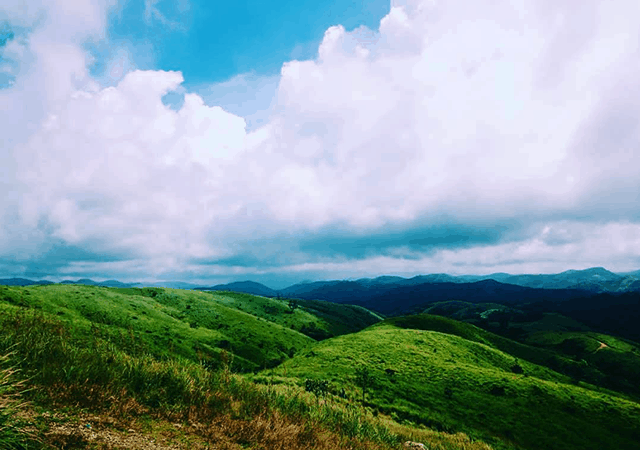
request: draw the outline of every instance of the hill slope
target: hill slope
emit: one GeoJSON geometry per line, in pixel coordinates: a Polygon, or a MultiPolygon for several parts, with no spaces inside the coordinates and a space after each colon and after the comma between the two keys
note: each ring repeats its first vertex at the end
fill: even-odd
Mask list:
{"type": "Polygon", "coordinates": [[[366,402],[374,408],[399,420],[408,420],[449,431],[463,431],[498,446],[511,442],[526,449],[634,449],[640,437],[640,405],[610,392],[601,392],[592,386],[572,383],[569,378],[540,365],[522,359],[544,358],[544,351],[518,344],[466,324],[432,316],[414,316],[384,321],[358,333],[339,337],[322,342],[267,373],[274,377],[303,380],[310,377],[329,380],[337,392],[344,388],[348,396],[357,397],[361,395],[354,378],[357,367],[367,367],[373,377],[366,402]]]}
{"type": "Polygon", "coordinates": [[[300,352],[312,348],[314,340],[277,322],[290,320],[295,328],[309,319],[336,332],[361,326],[357,322],[378,321],[377,317],[362,308],[315,302],[302,303],[294,307],[282,301],[252,296],[137,288],[114,289],[80,285],[59,285],[22,288],[0,287],[0,448],[15,442],[15,448],[63,448],[140,448],[303,449],[398,450],[404,440],[418,436],[432,448],[454,450],[491,450],[489,446],[460,434],[452,435],[393,424],[394,434],[368,413],[348,405],[315,402],[299,388],[279,389],[257,385],[230,371],[230,354],[240,368],[253,368],[269,357],[280,357],[278,344],[292,345],[300,352]],[[21,431],[26,426],[49,447],[34,443],[21,431]],[[29,404],[20,403],[11,396],[24,389],[29,404]]]}
{"type": "Polygon", "coordinates": [[[562,302],[569,299],[582,298],[590,294],[586,291],[563,289],[537,289],[501,283],[493,280],[484,280],[467,283],[439,282],[435,283],[423,283],[399,286],[395,284],[379,285],[368,287],[356,282],[340,282],[335,284],[321,286],[311,291],[300,295],[301,298],[326,300],[334,302],[356,304],[388,315],[412,313],[421,311],[428,305],[433,303],[452,300],[459,300],[474,303],[484,303],[493,302],[511,305],[543,300],[557,302],[562,302]]]}
{"type": "Polygon", "coordinates": [[[129,345],[156,355],[176,354],[195,361],[203,360],[210,364],[218,364],[223,350],[234,356],[234,367],[238,370],[253,370],[276,365],[316,341],[308,335],[327,337],[348,331],[355,331],[379,320],[377,316],[361,308],[354,312],[354,307],[335,305],[332,309],[347,315],[343,318],[329,314],[319,317],[301,307],[292,311],[285,301],[234,293],[210,293],[158,288],[108,288],[84,285],[49,285],[51,286],[6,287],[0,286],[0,308],[4,304],[35,308],[55,316],[85,330],[97,327],[114,342],[130,341],[129,345]]]}

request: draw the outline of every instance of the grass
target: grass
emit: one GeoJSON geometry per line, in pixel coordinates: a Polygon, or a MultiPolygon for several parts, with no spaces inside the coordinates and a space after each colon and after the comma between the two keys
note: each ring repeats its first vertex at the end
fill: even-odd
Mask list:
{"type": "Polygon", "coordinates": [[[40,443],[30,434],[25,430],[24,424],[18,417],[25,405],[21,400],[20,395],[24,390],[24,382],[17,378],[17,372],[13,362],[14,353],[9,352],[5,354],[0,354],[0,448],[5,449],[36,449],[41,447],[40,443]]]}
{"type": "MultiPolygon", "coordinates": [[[[459,320],[464,320],[468,323],[481,325],[504,336],[500,336],[480,330],[471,332],[473,336],[459,334],[473,329],[458,322],[458,332],[451,329],[452,333],[491,345],[513,355],[541,365],[545,365],[572,378],[576,382],[580,381],[610,389],[636,401],[640,400],[640,386],[637,382],[640,377],[640,347],[637,343],[624,339],[600,333],[589,331],[588,327],[574,320],[554,313],[526,314],[520,311],[494,304],[483,304],[473,305],[462,302],[443,302],[427,310],[459,320]],[[489,322],[479,323],[479,319],[486,311],[497,310],[501,308],[510,311],[511,318],[502,324],[489,322]],[[517,339],[518,343],[511,339],[517,339]]],[[[408,322],[420,320],[415,318],[399,319],[408,322]]]]}
{"type": "MultiPolygon", "coordinates": [[[[289,449],[311,448],[318,449],[397,449],[403,439],[364,411],[336,402],[318,402],[299,389],[283,389],[253,383],[234,371],[234,362],[238,357],[236,343],[249,333],[277,334],[272,340],[299,338],[303,352],[314,341],[301,333],[245,311],[230,302],[219,301],[207,294],[165,290],[127,290],[77,286],[48,286],[23,288],[0,288],[0,353],[12,351],[6,362],[28,378],[28,399],[39,412],[30,411],[35,429],[46,444],[59,448],[90,448],[93,444],[82,424],[87,410],[98,416],[93,422],[105,422],[111,416],[124,423],[139,423],[146,416],[150,431],[165,423],[201,424],[185,438],[222,448],[289,449]],[[215,328],[224,321],[228,326],[223,335],[232,341],[230,349],[219,349],[218,364],[187,351],[190,344],[220,338],[215,328]],[[182,339],[183,345],[166,346],[155,341],[160,331],[169,331],[169,338],[182,339]],[[61,422],[67,420],[69,433],[60,431],[61,422]],[[187,324],[190,320],[201,320],[196,328],[187,324]],[[61,411],[69,412],[65,420],[56,415],[61,411]]],[[[25,449],[23,436],[13,427],[0,448],[8,447],[10,438],[25,449]]],[[[345,316],[362,313],[345,310],[345,316]]]]}
{"type": "Polygon", "coordinates": [[[391,319],[355,334],[338,337],[321,343],[261,376],[263,381],[268,380],[270,374],[283,383],[299,384],[308,376],[330,381],[334,392],[343,390],[354,400],[360,398],[361,392],[355,381],[355,369],[368,366],[374,379],[368,389],[366,405],[402,424],[422,424],[439,431],[461,432],[489,443],[497,448],[515,446],[531,449],[544,448],[561,450],[590,448],[615,449],[633,449],[640,440],[640,405],[610,391],[600,391],[595,387],[582,383],[575,385],[569,377],[521,358],[544,350],[532,348],[513,342],[507,345],[505,339],[469,325],[434,316],[411,316],[391,319]],[[509,348],[519,355],[508,353],[509,348]]]}
{"type": "Polygon", "coordinates": [[[232,368],[237,371],[253,371],[274,366],[315,342],[315,338],[324,338],[345,332],[357,331],[380,320],[378,316],[364,309],[345,305],[332,305],[324,310],[307,308],[303,305],[291,312],[287,301],[236,293],[215,293],[157,288],[126,288],[122,289],[77,285],[53,285],[24,287],[0,287],[0,303],[35,308],[57,316],[82,333],[95,333],[98,327],[104,338],[133,354],[144,352],[157,356],[178,355],[196,361],[205,361],[209,364],[218,364],[222,350],[233,355],[232,368]]]}
{"type": "Polygon", "coordinates": [[[640,399],[640,386],[637,382],[640,378],[640,346],[634,342],[604,334],[592,332],[538,331],[527,336],[525,342],[543,348],[553,350],[581,362],[582,372],[577,372],[578,378],[587,380],[590,376],[586,369],[597,371],[600,377],[600,384],[627,394],[636,399],[640,399]]]}
{"type": "Polygon", "coordinates": [[[211,370],[198,363],[180,357],[160,360],[148,355],[132,356],[99,337],[90,339],[76,335],[68,325],[46,313],[14,307],[5,309],[1,325],[0,352],[13,347],[14,352],[10,358],[12,364],[18,364],[32,386],[30,397],[36,404],[49,405],[55,409],[69,406],[106,412],[121,417],[146,415],[178,421],[206,423],[216,421],[220,427],[230,430],[227,437],[234,442],[260,446],[254,448],[354,448],[392,448],[400,441],[383,427],[368,421],[357,411],[347,413],[330,405],[315,405],[306,401],[304,397],[255,385],[227,369],[211,370]],[[284,429],[293,434],[285,439],[289,446],[273,447],[269,444],[283,438],[284,429]],[[327,447],[332,442],[336,447],[327,447]]]}
{"type": "Polygon", "coordinates": [[[304,300],[295,300],[295,308],[290,308],[290,299],[279,299],[256,296],[242,293],[221,291],[206,291],[216,302],[239,310],[268,321],[300,332],[312,338],[320,340],[340,335],[359,331],[381,320],[379,315],[359,306],[338,304],[324,301],[304,300]]]}
{"type": "MultiPolygon", "coordinates": [[[[157,357],[177,355],[196,361],[205,361],[209,364],[219,365],[221,351],[233,354],[233,369],[237,371],[250,371],[275,366],[316,341],[299,330],[327,328],[327,321],[299,308],[291,314],[284,313],[288,308],[283,301],[246,295],[215,294],[162,288],[118,289],[89,286],[52,285],[27,287],[0,287],[0,308],[5,304],[35,308],[58,317],[72,326],[78,333],[86,335],[98,333],[105,339],[133,354],[149,353],[157,357]]],[[[369,312],[360,314],[369,318],[369,322],[379,320],[369,312]]]]}
{"type": "Polygon", "coordinates": [[[388,319],[385,323],[401,328],[433,331],[437,331],[461,337],[470,341],[486,345],[510,355],[517,359],[521,359],[540,366],[547,367],[556,372],[566,375],[562,380],[566,381],[571,378],[575,378],[576,374],[582,374],[583,378],[588,376],[594,381],[601,378],[580,363],[563,354],[556,351],[524,344],[466,323],[427,314],[407,316],[388,319]]]}
{"type": "MultiPolygon", "coordinates": [[[[38,420],[35,427],[48,444],[60,447],[91,448],[90,437],[75,433],[89,413],[96,415],[95,423],[107,423],[109,417],[122,424],[119,436],[126,442],[129,427],[144,435],[184,442],[189,448],[254,449],[398,449],[407,440],[423,442],[432,450],[538,449],[567,450],[582,448],[633,449],[640,440],[640,405],[621,394],[580,381],[557,369],[578,367],[583,363],[557,349],[569,335],[549,334],[531,347],[461,322],[428,315],[391,318],[380,322],[380,317],[359,307],[301,300],[294,308],[285,300],[222,292],[214,293],[157,288],[131,289],[55,285],[11,288],[0,287],[0,354],[8,354],[2,369],[6,375],[0,396],[21,390],[15,378],[17,370],[28,383],[29,391],[23,394],[34,408],[44,408],[43,414],[68,410],[70,419],[79,421],[71,434],[61,432],[51,418],[38,420]],[[361,405],[362,391],[355,377],[357,369],[367,368],[372,378],[366,387],[366,402],[361,405]],[[305,391],[308,378],[329,383],[314,394],[305,391]]],[[[601,334],[582,341],[585,351],[592,352],[594,339],[610,344],[609,352],[624,355],[635,352],[633,344],[601,334]]],[[[23,448],[30,444],[17,422],[7,436],[23,448]]],[[[602,348],[589,355],[606,355],[602,348]]]]}

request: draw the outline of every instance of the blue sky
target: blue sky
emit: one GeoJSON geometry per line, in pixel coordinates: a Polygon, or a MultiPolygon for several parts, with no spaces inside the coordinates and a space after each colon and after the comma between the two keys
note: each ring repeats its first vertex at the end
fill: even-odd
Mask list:
{"type": "MultiPolygon", "coordinates": [[[[124,67],[181,71],[185,79],[182,88],[201,93],[209,104],[220,105],[230,112],[248,118],[249,128],[253,128],[264,121],[268,109],[277,88],[280,69],[284,63],[293,59],[311,59],[317,56],[317,50],[326,29],[334,25],[343,25],[348,31],[361,26],[375,29],[389,10],[389,1],[325,0],[312,2],[298,1],[269,2],[253,1],[218,2],[180,0],[176,1],[147,0],[124,2],[109,14],[107,27],[108,39],[97,42],[87,42],[87,48],[97,60],[91,65],[91,73],[105,84],[116,84],[121,71],[116,70],[117,76],[111,77],[113,60],[125,59],[124,67]]],[[[167,104],[180,106],[181,95],[167,96],[167,104]]]]}
{"type": "Polygon", "coordinates": [[[640,269],[640,34],[634,18],[640,16],[640,4],[634,0],[587,3],[578,11],[571,0],[478,1],[434,0],[277,2],[210,2],[190,0],[58,0],[54,2],[7,0],[0,11],[0,277],[79,278],[161,281],[176,280],[210,284],[249,279],[277,287],[303,280],[427,274],[548,273],[599,266],[620,272],[640,269]]]}

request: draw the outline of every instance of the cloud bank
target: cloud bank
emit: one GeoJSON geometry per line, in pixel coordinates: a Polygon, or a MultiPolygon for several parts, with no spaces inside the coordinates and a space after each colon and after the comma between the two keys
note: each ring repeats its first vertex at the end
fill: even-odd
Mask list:
{"type": "Polygon", "coordinates": [[[15,275],[81,276],[102,273],[105,277],[209,280],[348,277],[383,274],[525,272],[548,272],[599,265],[621,271],[640,267],[640,32],[634,19],[640,16],[640,4],[635,1],[587,2],[577,11],[570,1],[397,1],[375,30],[332,27],[326,31],[316,59],[284,63],[268,118],[260,118],[264,126],[247,131],[245,119],[204,101],[205,93],[186,93],[182,105],[173,109],[161,101],[169,92],[185,92],[180,71],[130,71],[114,86],[103,87],[86,71],[91,59],[81,44],[102,37],[112,3],[61,1],[22,10],[18,1],[1,14],[13,27],[27,30],[1,48],[3,60],[10,60],[14,84],[0,91],[3,172],[0,200],[0,272],[15,275]]]}

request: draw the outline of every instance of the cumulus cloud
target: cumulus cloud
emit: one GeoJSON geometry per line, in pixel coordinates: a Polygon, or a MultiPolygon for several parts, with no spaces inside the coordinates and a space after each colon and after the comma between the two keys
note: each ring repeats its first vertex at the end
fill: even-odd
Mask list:
{"type": "MultiPolygon", "coordinates": [[[[107,88],[89,76],[81,39],[103,32],[109,3],[85,2],[80,10],[61,0],[44,9],[12,10],[12,20],[34,27],[33,33],[10,50],[19,63],[14,86],[0,91],[0,100],[11,107],[3,114],[0,129],[9,143],[1,155],[13,187],[0,197],[3,212],[0,251],[7,258],[0,263],[29,269],[46,255],[59,254],[57,273],[147,274],[158,277],[176,276],[201,278],[277,272],[354,276],[394,273],[518,271],[538,272],[603,265],[615,270],[637,269],[640,252],[640,140],[639,31],[633,18],[640,16],[640,4],[634,1],[589,2],[576,11],[570,1],[396,1],[377,29],[332,27],[326,31],[315,60],[291,61],[283,66],[265,124],[248,132],[245,119],[219,106],[221,91],[185,92],[180,72],[123,70],[107,88]],[[184,92],[184,103],[172,109],[161,100],[176,90],[184,92]],[[90,18],[85,26],[74,23],[80,15],[90,18]]],[[[261,85],[247,77],[229,81],[236,86],[261,85]]],[[[158,18],[154,1],[146,2],[150,18],[158,18]]]]}
{"type": "MultiPolygon", "coordinates": [[[[242,147],[245,132],[243,119],[224,112],[218,107],[207,107],[199,96],[188,94],[180,111],[174,111],[162,104],[161,97],[184,81],[178,72],[135,71],[128,74],[118,85],[93,92],[80,91],[71,96],[65,104],[49,115],[41,130],[18,148],[21,180],[28,188],[23,197],[23,208],[38,212],[31,220],[47,219],[52,230],[52,236],[74,245],[97,239],[105,246],[119,247],[150,258],[171,255],[195,256],[208,253],[207,248],[193,245],[200,242],[203,226],[210,225],[211,218],[226,213],[222,187],[224,181],[221,171],[225,161],[236,156],[242,147]]],[[[22,220],[28,220],[26,212],[22,220]]]]}

